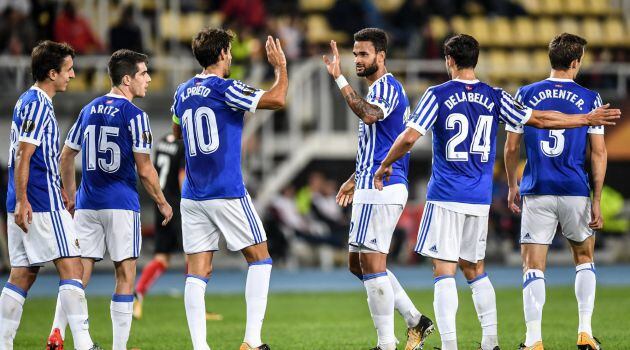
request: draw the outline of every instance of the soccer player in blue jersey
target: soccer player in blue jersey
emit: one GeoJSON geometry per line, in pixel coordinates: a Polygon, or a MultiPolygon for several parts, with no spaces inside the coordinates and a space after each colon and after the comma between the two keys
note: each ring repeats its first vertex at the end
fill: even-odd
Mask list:
{"type": "Polygon", "coordinates": [[[407,350],[421,348],[427,335],[433,331],[432,321],[418,311],[392,272],[387,269],[386,262],[393,233],[407,200],[408,154],[393,164],[394,172],[382,191],[378,191],[373,185],[374,173],[396,138],[403,131],[409,115],[409,102],[403,87],[386,69],[387,35],[382,29],[366,28],[355,33],[353,51],[357,76],[365,78],[370,85],[366,98],[361,98],[341,73],[339,53],[335,42],[331,40],[332,60],[324,55],[324,61],[330,74],[336,81],[347,103],[359,119],[359,142],[356,163],[356,170],[341,187],[337,196],[337,202],[344,207],[352,202],[352,216],[349,241],[349,270],[363,281],[368,297],[368,304],[378,337],[377,350],[395,349],[397,341],[394,332],[394,308],[405,318],[408,329],[407,350]]]}
{"type": "Polygon", "coordinates": [[[267,248],[266,235],[260,219],[244,186],[241,169],[241,143],[245,111],[254,112],[259,109],[279,109],[285,105],[288,83],[286,60],[278,39],[267,37],[266,50],[269,63],[274,67],[275,81],[269,92],[254,88],[236,80],[228,79],[230,73],[232,32],[220,29],[203,29],[193,38],[192,52],[204,71],[177,87],[173,107],[173,131],[176,136],[183,136],[186,160],[185,175],[182,190],[181,208],[183,248],[188,257],[188,273],[185,286],[185,309],[194,350],[209,350],[206,337],[205,289],[212,270],[213,252],[219,249],[219,237],[223,236],[230,251],[241,251],[249,266],[245,291],[247,318],[244,339],[240,350],[263,350],[271,348],[261,340],[262,325],[265,312],[272,262],[267,248]]]}
{"type": "MultiPolygon", "coordinates": [[[[140,207],[136,185],[138,175],[146,191],[156,203],[164,219],[161,225],[166,225],[172,216],[172,210],[162,192],[157,173],[150,159],[150,155],[153,139],[147,114],[131,102],[135,98],[144,96],[151,80],[147,68],[147,55],[124,49],[113,53],[108,64],[108,70],[112,85],[110,92],[93,100],[83,108],[67,136],[61,158],[61,176],[72,208],[76,199],[76,209],[74,215],[78,239],[81,247],[84,269],[82,282],[86,287],[89,282],[95,261],[103,260],[106,249],[114,263],[116,283],[110,306],[114,350],[126,350],[132,321],[133,290],[136,272],[136,261],[140,253],[141,241],[140,207]],[[74,159],[82,152],[82,178],[77,192],[76,188],[74,159]]],[[[67,321],[58,305],[49,344],[63,337],[67,321]]]]}
{"type": "Polygon", "coordinates": [[[59,127],[53,110],[52,99],[57,93],[65,91],[70,80],[74,77],[73,64],[74,50],[66,44],[44,41],[33,48],[31,67],[35,84],[21,95],[14,109],[10,130],[9,177],[7,198],[8,220],[8,241],[11,264],[11,274],[0,295],[0,350],[13,349],[13,341],[20,323],[24,302],[28,291],[34,282],[41,266],[46,262],[53,261],[60,277],[59,288],[60,312],[66,316],[72,332],[75,348],[79,350],[101,349],[90,340],[87,303],[81,280],[83,270],[80,259],[81,253],[71,215],[66,209],[59,173],[59,127]]]}
{"type": "Polygon", "coordinates": [[[415,251],[432,259],[434,270],[434,307],[443,350],[457,349],[456,329],[457,293],[454,276],[459,265],[470,285],[475,306],[482,328],[481,350],[498,350],[497,319],[495,293],[487,274],[483,272],[489,208],[491,201],[493,168],[495,157],[495,145],[498,123],[503,122],[514,127],[524,124],[539,128],[560,129],[613,124],[620,114],[619,110],[600,108],[580,114],[568,115],[553,111],[535,111],[518,103],[506,92],[477,80],[474,72],[479,52],[478,42],[469,35],[461,34],[450,38],[444,45],[445,60],[451,81],[427,89],[411,116],[406,129],[397,139],[374,176],[375,186],[380,189],[393,173],[392,166],[396,160],[404,157],[418,139],[432,129],[433,133],[433,161],[431,178],[428,186],[427,199],[415,251]]]}
{"type": "MultiPolygon", "coordinates": [[[[575,292],[578,304],[579,321],[577,347],[581,349],[600,350],[599,341],[592,336],[591,317],[593,312],[596,286],[594,259],[594,231],[603,227],[600,203],[607,162],[607,157],[603,126],[571,129],[541,130],[527,126],[523,127],[505,125],[508,133],[504,154],[509,186],[508,206],[515,213],[521,213],[517,203],[522,195],[521,247],[523,262],[523,294],[524,314],[527,328],[526,339],[520,349],[543,350],[541,327],[542,313],[545,300],[545,279],[546,255],[559,223],[571,247],[576,267],[575,292]],[[519,194],[517,172],[522,138],[525,142],[527,158],[519,194]],[[590,144],[591,165],[593,178],[593,198],[591,202],[588,176],[584,168],[588,140],[590,144]]],[[[566,113],[584,113],[600,107],[602,103],[599,94],[583,87],[574,82],[580,68],[586,40],[578,36],[565,33],[554,38],[549,45],[549,56],[552,70],[549,78],[520,88],[516,95],[517,100],[528,107],[538,110],[543,109],[560,111],[566,113]]]]}

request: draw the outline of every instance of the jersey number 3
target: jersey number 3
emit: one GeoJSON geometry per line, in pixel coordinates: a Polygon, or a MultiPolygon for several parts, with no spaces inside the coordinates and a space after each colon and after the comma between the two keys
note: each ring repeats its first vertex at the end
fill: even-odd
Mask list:
{"type": "Polygon", "coordinates": [[[188,150],[191,157],[197,155],[197,150],[204,154],[209,154],[215,152],[219,146],[219,139],[217,123],[215,114],[211,108],[207,107],[200,107],[194,111],[191,109],[187,109],[183,115],[183,125],[186,131],[186,136],[188,143],[188,150]]]}
{"type": "MultiPolygon", "coordinates": [[[[465,115],[458,113],[453,113],[448,116],[446,120],[446,129],[451,130],[455,130],[457,124],[458,128],[457,134],[452,137],[446,144],[446,157],[448,161],[468,161],[468,152],[464,151],[455,151],[456,147],[467,139],[469,130],[469,120],[465,115]]],[[[470,149],[470,154],[481,154],[481,162],[488,162],[491,149],[491,141],[490,141],[493,117],[489,115],[480,115],[476,125],[470,149]]]]}
{"type": "Polygon", "coordinates": [[[560,155],[563,151],[565,143],[565,138],[563,134],[565,130],[563,129],[559,129],[555,130],[549,130],[549,137],[554,140],[552,148],[550,141],[540,141],[541,150],[546,156],[551,157],[555,157],[560,155]]]}

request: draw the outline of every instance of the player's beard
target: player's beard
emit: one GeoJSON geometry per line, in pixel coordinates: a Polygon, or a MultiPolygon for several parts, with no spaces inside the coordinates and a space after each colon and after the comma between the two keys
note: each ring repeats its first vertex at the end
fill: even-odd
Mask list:
{"type": "Polygon", "coordinates": [[[377,72],[378,70],[378,66],[376,62],[376,58],[375,58],[372,63],[372,64],[368,66],[364,66],[364,68],[362,72],[357,72],[357,75],[360,77],[366,77],[371,75],[377,72]]]}

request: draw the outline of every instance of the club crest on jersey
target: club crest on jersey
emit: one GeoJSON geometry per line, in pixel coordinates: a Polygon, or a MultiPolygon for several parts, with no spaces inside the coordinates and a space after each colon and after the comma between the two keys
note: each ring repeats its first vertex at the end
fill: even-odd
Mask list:
{"type": "Polygon", "coordinates": [[[142,138],[143,142],[150,144],[152,143],[152,136],[151,132],[147,131],[144,131],[142,134],[142,138]]]}
{"type": "Polygon", "coordinates": [[[33,131],[35,127],[35,122],[34,124],[33,120],[28,119],[24,121],[22,125],[22,132],[25,133],[29,133],[33,131]]]}

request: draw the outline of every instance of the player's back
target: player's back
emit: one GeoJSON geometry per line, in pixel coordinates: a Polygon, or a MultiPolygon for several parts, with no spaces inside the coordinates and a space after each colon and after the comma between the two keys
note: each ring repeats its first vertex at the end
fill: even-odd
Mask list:
{"type": "Polygon", "coordinates": [[[138,194],[136,188],[136,175],[134,152],[149,153],[152,139],[148,118],[146,114],[123,96],[112,94],[108,94],[95,99],[83,108],[78,119],[69,133],[66,143],[69,147],[82,151],[82,177],[77,196],[77,209],[89,209],[93,210],[110,209],[121,209],[139,211],[138,194]]]}
{"type": "Polygon", "coordinates": [[[10,146],[8,164],[9,176],[7,198],[7,212],[15,211],[16,198],[15,194],[14,171],[16,164],[17,152],[21,141],[33,144],[37,147],[31,158],[27,194],[28,199],[34,212],[54,211],[64,208],[60,192],[61,188],[58,163],[60,154],[59,147],[59,131],[51,100],[44,91],[36,87],[32,87],[20,96],[13,111],[10,134],[10,146]]]}
{"type": "Polygon", "coordinates": [[[529,116],[528,112],[520,106],[514,105],[514,100],[505,92],[477,80],[470,81],[455,79],[440,85],[429,88],[414,111],[409,125],[423,133],[432,127],[433,133],[433,166],[428,188],[427,199],[431,201],[452,202],[475,204],[490,204],[497,129],[499,121],[514,124],[523,123],[529,116]]]}
{"type": "Polygon", "coordinates": [[[186,152],[186,175],[182,189],[182,198],[197,200],[205,200],[221,198],[239,198],[246,195],[241,170],[241,140],[244,121],[244,112],[248,110],[254,112],[258,102],[264,91],[252,88],[238,81],[221,78],[215,75],[198,75],[179,86],[175,94],[175,101],[173,107],[174,121],[180,124],[186,152]]]}
{"type": "MultiPolygon", "coordinates": [[[[526,126],[522,128],[507,128],[508,130],[524,134],[527,159],[520,190],[522,195],[552,195],[589,196],[589,185],[588,176],[584,168],[587,140],[587,133],[603,134],[603,127],[584,127],[571,129],[545,130],[526,126]]],[[[517,99],[530,108],[538,110],[553,110],[569,114],[585,114],[598,107],[602,104],[598,94],[581,86],[570,79],[554,79],[550,78],[521,88],[517,94],[517,99]]]]}

